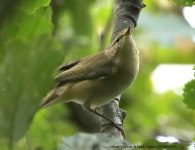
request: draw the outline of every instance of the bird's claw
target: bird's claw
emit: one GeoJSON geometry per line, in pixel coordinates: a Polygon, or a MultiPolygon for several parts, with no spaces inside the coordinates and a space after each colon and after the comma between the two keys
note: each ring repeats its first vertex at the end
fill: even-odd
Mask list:
{"type": "Polygon", "coordinates": [[[125,135],[124,131],[122,127],[123,126],[117,123],[113,122],[113,125],[120,130],[125,140],[125,135]]]}

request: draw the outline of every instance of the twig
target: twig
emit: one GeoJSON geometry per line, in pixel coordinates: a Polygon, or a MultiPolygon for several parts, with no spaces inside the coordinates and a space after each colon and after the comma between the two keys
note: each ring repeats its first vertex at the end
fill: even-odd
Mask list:
{"type": "Polygon", "coordinates": [[[111,10],[111,12],[108,19],[105,27],[103,31],[100,35],[99,39],[99,43],[100,47],[99,45],[99,51],[100,51],[104,50],[105,46],[104,48],[105,44],[105,40],[109,33],[112,25],[113,17],[113,13],[111,10]]]}

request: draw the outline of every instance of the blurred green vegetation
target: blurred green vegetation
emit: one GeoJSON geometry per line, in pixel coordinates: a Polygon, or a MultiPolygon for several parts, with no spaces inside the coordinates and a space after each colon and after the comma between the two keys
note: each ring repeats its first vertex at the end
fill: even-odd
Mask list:
{"type": "Polygon", "coordinates": [[[195,107],[195,103],[193,98],[195,97],[195,79],[192,80],[185,84],[184,93],[183,92],[184,99],[185,100],[183,100],[185,104],[186,104],[189,109],[193,109],[194,111],[195,107]]]}
{"type": "MultiPolygon", "coordinates": [[[[57,68],[61,63],[70,61],[98,52],[101,42],[100,38],[105,32],[105,28],[113,11],[113,1],[109,0],[87,0],[83,1],[77,0],[66,1],[62,0],[53,0],[50,4],[50,0],[39,1],[37,0],[31,0],[25,1],[23,0],[18,3],[10,7],[9,3],[2,3],[4,8],[9,8],[0,10],[0,14],[7,14],[3,16],[0,15],[0,55],[0,149],[5,150],[11,149],[18,150],[55,150],[61,142],[61,137],[74,135],[81,130],[79,126],[74,120],[70,118],[71,112],[69,106],[60,104],[43,110],[37,110],[41,100],[54,85],[53,78],[57,72],[57,68]]],[[[156,0],[143,0],[147,7],[141,12],[137,27],[133,32],[140,54],[140,70],[137,78],[129,90],[124,93],[119,107],[127,111],[127,116],[124,122],[124,128],[127,138],[132,144],[141,143],[160,135],[165,136],[172,136],[182,141],[192,142],[195,131],[194,111],[188,109],[182,101],[183,100],[182,93],[178,95],[171,91],[159,94],[155,93],[151,79],[151,75],[155,68],[160,64],[195,64],[195,45],[192,40],[194,30],[185,20],[182,14],[182,8],[171,1],[156,0]]],[[[112,25],[109,31],[105,36],[105,48],[109,43],[112,30],[112,25]]],[[[186,98],[193,100],[194,95],[192,90],[192,95],[188,94],[186,98]]],[[[194,105],[193,101],[188,108],[194,105]]],[[[194,87],[194,82],[190,84],[194,87]]]]}

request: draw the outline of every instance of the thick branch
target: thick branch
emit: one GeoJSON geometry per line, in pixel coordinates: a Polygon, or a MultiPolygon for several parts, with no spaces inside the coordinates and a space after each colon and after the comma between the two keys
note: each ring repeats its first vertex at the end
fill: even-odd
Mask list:
{"type": "Polygon", "coordinates": [[[115,38],[118,33],[127,28],[128,28],[129,24],[131,27],[131,32],[137,26],[137,22],[141,9],[146,6],[143,4],[142,3],[143,0],[118,0],[115,6],[114,17],[114,27],[111,39],[111,41],[115,38]]]}
{"type": "MultiPolygon", "coordinates": [[[[118,0],[115,6],[114,17],[114,28],[112,34],[111,41],[115,38],[118,33],[125,29],[130,25],[131,27],[131,32],[137,26],[137,22],[141,9],[146,6],[142,3],[144,1],[142,0],[118,0]]],[[[119,108],[120,96],[118,96],[118,97],[108,104],[100,107],[100,113],[106,116],[122,126],[123,125],[123,121],[126,115],[126,111],[123,110],[119,108]]],[[[112,125],[107,122],[106,120],[101,118],[101,132],[105,134],[110,137],[118,137],[122,139],[124,139],[124,138],[121,131],[116,128],[112,125]]]]}

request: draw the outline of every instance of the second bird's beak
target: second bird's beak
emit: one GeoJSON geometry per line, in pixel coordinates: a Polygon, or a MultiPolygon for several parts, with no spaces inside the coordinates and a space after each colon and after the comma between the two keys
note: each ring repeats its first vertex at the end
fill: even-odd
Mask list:
{"type": "Polygon", "coordinates": [[[130,27],[132,26],[129,26],[126,31],[125,34],[126,35],[130,35],[131,32],[130,27]]]}

